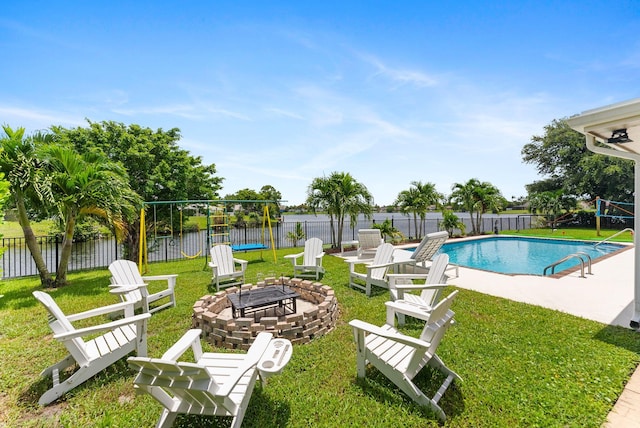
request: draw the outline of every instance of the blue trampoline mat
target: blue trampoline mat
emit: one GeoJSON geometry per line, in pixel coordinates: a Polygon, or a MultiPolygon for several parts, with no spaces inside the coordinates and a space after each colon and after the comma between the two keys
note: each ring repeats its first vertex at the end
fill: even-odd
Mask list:
{"type": "Polygon", "coordinates": [[[247,251],[252,250],[267,249],[268,247],[263,244],[257,243],[253,243],[249,244],[233,245],[231,247],[233,251],[247,251]]]}

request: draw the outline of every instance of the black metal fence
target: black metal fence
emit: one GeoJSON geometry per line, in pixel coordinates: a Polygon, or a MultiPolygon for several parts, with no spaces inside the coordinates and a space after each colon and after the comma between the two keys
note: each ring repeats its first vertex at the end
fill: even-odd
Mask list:
{"type": "MultiPolygon", "coordinates": [[[[159,262],[189,258],[203,258],[209,256],[207,235],[205,231],[148,238],[148,258],[150,262],[159,262]]],[[[110,236],[87,241],[74,243],[68,268],[69,272],[89,269],[104,268],[123,255],[123,248],[110,236]]],[[[305,238],[318,237],[326,244],[332,243],[330,221],[279,221],[272,225],[273,242],[276,248],[285,248],[303,245],[305,238]],[[299,222],[305,237],[295,241],[291,238],[291,234],[295,234],[299,222]]],[[[35,264],[22,238],[2,238],[2,278],[13,278],[38,274],[35,264]]],[[[483,218],[481,231],[490,233],[494,231],[528,229],[536,225],[535,216],[527,215],[514,215],[510,216],[496,216],[483,218]]],[[[263,230],[262,227],[244,227],[230,229],[229,241],[235,245],[260,243],[271,247],[271,237],[268,229],[263,230]]],[[[61,251],[62,240],[54,236],[38,237],[37,239],[48,269],[52,273],[56,272],[61,251]]],[[[418,239],[413,219],[404,217],[398,218],[390,217],[393,226],[409,239],[418,239]]],[[[353,224],[346,220],[342,236],[343,241],[356,240],[359,229],[372,227],[372,220],[360,220],[353,224]]],[[[425,234],[440,230],[440,218],[428,218],[425,222],[425,234]]],[[[471,231],[470,219],[461,217],[467,232],[471,231]]]]}

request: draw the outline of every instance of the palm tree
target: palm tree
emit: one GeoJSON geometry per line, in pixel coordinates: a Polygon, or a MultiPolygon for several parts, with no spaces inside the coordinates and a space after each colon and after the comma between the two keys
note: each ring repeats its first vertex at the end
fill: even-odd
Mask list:
{"type": "Polygon", "coordinates": [[[3,128],[4,134],[0,140],[0,170],[10,184],[10,191],[17,209],[18,221],[22,229],[27,247],[38,270],[42,286],[46,288],[53,286],[53,280],[45,262],[30,223],[27,206],[38,207],[52,203],[53,199],[50,190],[50,177],[42,171],[36,154],[37,146],[54,143],[52,134],[37,133],[30,137],[25,137],[25,128],[18,128],[14,130],[6,124],[3,128]],[[33,203],[28,201],[38,201],[33,203]]]}
{"type": "Polygon", "coordinates": [[[397,206],[401,213],[408,215],[412,214],[413,216],[414,228],[417,239],[419,234],[418,217],[419,203],[417,190],[414,188],[408,188],[410,189],[400,191],[393,205],[397,206]]]}
{"type": "Polygon", "coordinates": [[[449,233],[449,236],[454,236],[454,230],[459,229],[464,236],[465,232],[465,225],[460,219],[453,211],[445,209],[442,213],[443,218],[441,223],[441,227],[449,233]]]}
{"type": "Polygon", "coordinates": [[[427,182],[428,183],[423,183],[420,181],[413,181],[411,184],[415,187],[418,199],[418,205],[417,203],[418,213],[421,220],[420,224],[421,228],[418,237],[419,238],[425,235],[425,226],[426,214],[432,205],[437,207],[444,196],[438,192],[435,187],[435,184],[427,182]]]}
{"type": "Polygon", "coordinates": [[[475,178],[463,183],[455,183],[453,186],[453,191],[450,197],[453,202],[457,204],[470,213],[472,229],[472,234],[476,235],[482,233],[481,227],[482,225],[482,215],[488,211],[499,212],[506,204],[506,200],[495,186],[488,182],[481,182],[475,178]]]}
{"type": "Polygon", "coordinates": [[[377,223],[372,225],[372,229],[379,229],[382,236],[386,242],[390,242],[394,243],[401,242],[405,238],[403,234],[397,228],[393,226],[391,220],[386,219],[381,223],[377,223]]]}
{"type": "Polygon", "coordinates": [[[407,215],[412,214],[413,216],[416,238],[422,237],[425,232],[425,224],[426,214],[430,207],[439,205],[443,195],[436,191],[435,184],[427,182],[423,183],[420,181],[412,181],[409,189],[401,191],[398,195],[394,204],[399,208],[401,212],[407,215]],[[420,223],[417,222],[420,217],[420,223]]]}
{"type": "Polygon", "coordinates": [[[46,169],[51,179],[51,189],[55,199],[55,203],[64,231],[61,253],[54,286],[61,286],[65,284],[68,264],[71,254],[74,229],[79,218],[83,216],[91,216],[112,226],[117,235],[125,230],[126,221],[134,219],[142,205],[141,197],[131,189],[126,171],[122,165],[111,161],[101,154],[91,153],[80,154],[70,147],[51,145],[42,148],[41,155],[46,169]]]}
{"type": "Polygon", "coordinates": [[[339,172],[334,172],[328,177],[322,177],[314,179],[308,189],[307,203],[315,214],[320,210],[326,211],[330,219],[332,247],[339,247],[342,239],[345,217],[349,216],[352,223],[356,222],[358,214],[362,213],[370,220],[372,213],[372,203],[373,199],[366,186],[356,181],[349,173],[339,172]]]}

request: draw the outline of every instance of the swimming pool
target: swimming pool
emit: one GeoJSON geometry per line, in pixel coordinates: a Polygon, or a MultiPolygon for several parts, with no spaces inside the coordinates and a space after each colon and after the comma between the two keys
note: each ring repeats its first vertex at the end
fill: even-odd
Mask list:
{"type": "MultiPolygon", "coordinates": [[[[450,262],[461,266],[507,274],[519,274],[542,275],[546,267],[558,261],[568,255],[580,252],[588,253],[593,261],[600,257],[622,249],[624,245],[609,243],[601,244],[594,248],[594,243],[590,242],[520,237],[490,237],[479,239],[445,243],[439,251],[449,254],[450,262]]],[[[573,258],[555,267],[556,274],[580,264],[579,259],[573,258]]]]}

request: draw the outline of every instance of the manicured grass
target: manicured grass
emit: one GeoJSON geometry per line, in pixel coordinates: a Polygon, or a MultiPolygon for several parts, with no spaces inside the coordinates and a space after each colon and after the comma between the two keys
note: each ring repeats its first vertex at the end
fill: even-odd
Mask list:
{"type": "MultiPolygon", "coordinates": [[[[0,233],[1,237],[6,238],[23,238],[24,236],[22,229],[17,221],[2,221],[0,224],[0,233]]],[[[39,222],[33,222],[31,226],[36,236],[42,236],[51,235],[51,232],[54,228],[54,222],[50,220],[39,222]]]]}
{"type": "MultiPolygon", "coordinates": [[[[514,230],[506,230],[501,232],[501,234],[552,238],[585,240],[602,241],[622,231],[619,230],[601,229],[599,236],[594,228],[560,228],[556,229],[546,228],[538,228],[536,229],[514,230]]],[[[609,241],[612,242],[633,242],[633,233],[629,231],[624,231],[609,241]]]]}
{"type": "MultiPolygon", "coordinates": [[[[444,426],[459,427],[600,427],[639,361],[640,343],[637,333],[624,328],[609,326],[554,311],[461,289],[453,306],[456,321],[438,348],[438,355],[464,379],[450,387],[441,402],[449,418],[444,426]]],[[[281,375],[271,378],[265,388],[256,387],[245,420],[245,427],[343,427],[436,427],[440,424],[431,412],[416,405],[373,368],[368,371],[369,377],[363,381],[356,380],[355,351],[349,320],[356,318],[381,325],[385,320],[384,303],[389,295],[382,289],[370,298],[348,287],[348,265],[337,257],[325,256],[326,273],[322,282],[333,287],[340,305],[340,320],[334,331],[305,345],[296,346],[292,359],[281,375]]],[[[51,381],[40,379],[39,372],[64,356],[64,348],[54,340],[47,325],[45,312],[30,294],[40,286],[36,277],[0,282],[0,373],[0,426],[41,427],[154,427],[162,407],[147,395],[134,395],[133,377],[124,360],[65,395],[63,399],[43,408],[37,405],[38,398],[51,381]]],[[[151,274],[179,273],[176,293],[179,306],[153,314],[148,327],[149,356],[158,357],[191,326],[191,307],[196,300],[209,292],[210,270],[204,268],[204,259],[150,265],[151,274]]],[[[116,301],[108,292],[109,275],[106,270],[70,274],[71,285],[57,290],[48,290],[65,312],[77,312],[116,301]]],[[[256,277],[291,273],[291,266],[282,256],[300,249],[278,250],[278,263],[274,264],[269,253],[252,252],[235,256],[250,260],[247,281],[254,282],[256,277]]],[[[203,417],[190,416],[178,419],[176,427],[203,427],[203,417]]],[[[439,375],[427,369],[417,377],[418,385],[431,392],[430,377],[439,375]]],[[[419,322],[409,322],[405,332],[417,336],[421,328],[419,322]]],[[[228,426],[229,421],[206,418],[209,426],[228,426]]]]}

